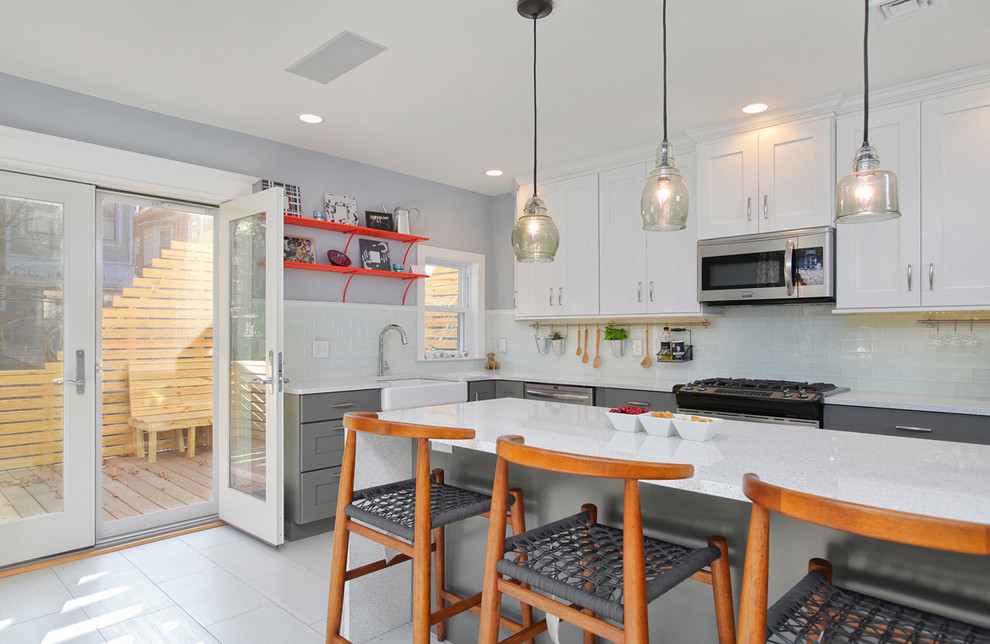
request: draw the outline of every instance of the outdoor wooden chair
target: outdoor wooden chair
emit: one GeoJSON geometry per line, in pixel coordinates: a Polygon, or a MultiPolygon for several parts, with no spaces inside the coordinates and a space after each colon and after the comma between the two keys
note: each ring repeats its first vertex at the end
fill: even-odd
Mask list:
{"type": "MultiPolygon", "coordinates": [[[[502,594],[509,595],[585,630],[584,642],[594,642],[595,634],[616,643],[649,644],[647,604],[690,577],[713,586],[719,644],[735,643],[735,634],[727,543],[722,536],[709,537],[707,547],[692,548],[644,536],[639,491],[639,480],[682,479],[693,476],[692,465],[640,462],[580,455],[527,446],[521,436],[503,436],[498,439],[492,513],[504,513],[509,463],[541,470],[624,481],[623,529],[597,523],[597,509],[591,504],[584,505],[580,513],[508,538],[492,522],[488,536],[479,641],[484,644],[494,644],[498,637],[502,594]],[[562,599],[556,600],[533,589],[562,599]]],[[[547,630],[546,619],[502,642],[512,642],[547,630]]]]}
{"type": "Polygon", "coordinates": [[[743,490],[753,503],[744,574],[739,630],[741,644],[789,644],[810,642],[888,644],[990,644],[990,631],[947,618],[832,585],[832,565],[824,559],[810,559],[808,574],[768,610],[769,514],[774,512],[816,525],[876,539],[954,552],[985,555],[990,554],[990,526],[928,517],[835,500],[783,488],[763,482],[753,473],[744,476],[743,490]]]}
{"type": "MultiPolygon", "coordinates": [[[[445,526],[473,516],[489,517],[491,530],[505,532],[507,523],[516,534],[525,531],[522,494],[519,489],[507,490],[494,512],[491,496],[444,484],[442,469],[430,470],[429,439],[471,439],[476,435],[472,429],[440,427],[380,420],[374,412],[350,412],[343,417],[346,433],[333,543],[326,641],[330,644],[349,642],[340,633],[345,582],[411,560],[413,564],[413,644],[430,644],[430,627],[437,625],[437,638],[442,642],[446,636],[445,620],[467,610],[480,612],[481,592],[465,598],[447,590],[445,582],[445,526]],[[354,487],[357,432],[415,439],[417,446],[416,478],[355,491],[354,487]],[[352,532],[382,544],[399,553],[390,559],[384,559],[347,570],[349,538],[352,532]],[[431,574],[430,552],[435,554],[433,570],[436,611],[431,609],[430,578],[431,574]]],[[[519,632],[532,624],[532,609],[524,604],[522,608],[522,624],[505,618],[503,625],[519,632]]]]}

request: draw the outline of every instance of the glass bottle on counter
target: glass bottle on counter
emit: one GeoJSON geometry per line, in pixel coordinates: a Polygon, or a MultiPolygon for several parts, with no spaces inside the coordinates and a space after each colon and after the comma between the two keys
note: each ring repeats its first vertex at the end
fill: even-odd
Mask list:
{"type": "Polygon", "coordinates": [[[673,356],[673,339],[669,327],[665,326],[660,339],[660,360],[672,360],[673,356]]]}

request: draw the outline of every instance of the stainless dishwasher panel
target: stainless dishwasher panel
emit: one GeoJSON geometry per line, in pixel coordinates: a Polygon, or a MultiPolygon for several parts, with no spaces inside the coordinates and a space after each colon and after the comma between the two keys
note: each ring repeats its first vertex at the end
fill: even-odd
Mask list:
{"type": "Polygon", "coordinates": [[[542,400],[589,406],[594,406],[594,388],[590,387],[529,383],[525,383],[523,399],[542,400]]]}

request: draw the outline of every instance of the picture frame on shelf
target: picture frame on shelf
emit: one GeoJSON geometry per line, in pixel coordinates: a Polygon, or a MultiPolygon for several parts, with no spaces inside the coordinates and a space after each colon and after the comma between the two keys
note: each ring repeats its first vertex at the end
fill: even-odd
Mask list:
{"type": "Polygon", "coordinates": [[[387,241],[368,239],[360,239],[359,242],[362,268],[376,270],[387,271],[391,271],[389,245],[387,241]]]}
{"type": "Polygon", "coordinates": [[[315,256],[314,239],[289,235],[283,235],[283,251],[284,261],[302,263],[315,264],[315,256]]]}
{"type": "Polygon", "coordinates": [[[331,193],[324,193],[324,211],[329,222],[355,226],[359,225],[358,220],[358,212],[355,198],[331,193]]]}
{"type": "Polygon", "coordinates": [[[395,232],[395,229],[393,213],[387,212],[381,212],[365,211],[366,227],[372,229],[395,232]]]}
{"type": "Polygon", "coordinates": [[[283,187],[286,199],[286,204],[283,214],[289,216],[302,217],[301,200],[301,192],[298,186],[266,179],[262,179],[253,185],[253,192],[259,192],[274,187],[283,187]]]}

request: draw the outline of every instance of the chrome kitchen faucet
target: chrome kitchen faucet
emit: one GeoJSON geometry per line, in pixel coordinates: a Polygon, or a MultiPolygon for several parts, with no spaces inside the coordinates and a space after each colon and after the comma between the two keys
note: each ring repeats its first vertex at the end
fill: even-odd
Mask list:
{"type": "Polygon", "coordinates": [[[378,376],[384,376],[389,367],[387,363],[384,359],[384,338],[387,332],[391,330],[396,330],[400,335],[401,343],[404,345],[408,344],[407,334],[402,327],[396,324],[389,324],[383,328],[379,336],[378,345],[378,376]]]}

